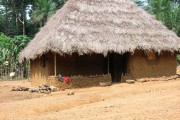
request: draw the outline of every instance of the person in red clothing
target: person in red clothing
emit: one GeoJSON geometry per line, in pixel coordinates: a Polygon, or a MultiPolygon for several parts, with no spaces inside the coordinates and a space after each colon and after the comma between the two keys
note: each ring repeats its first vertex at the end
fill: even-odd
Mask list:
{"type": "Polygon", "coordinates": [[[70,80],[69,77],[63,77],[64,82],[68,84],[69,84],[70,80]]]}

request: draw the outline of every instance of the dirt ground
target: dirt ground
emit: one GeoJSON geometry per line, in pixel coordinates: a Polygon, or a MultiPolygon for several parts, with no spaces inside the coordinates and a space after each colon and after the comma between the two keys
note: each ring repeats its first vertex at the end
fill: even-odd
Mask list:
{"type": "MultiPolygon", "coordinates": [[[[180,120],[180,77],[179,79],[168,81],[157,81],[141,83],[129,84],[125,83],[119,84],[114,84],[108,87],[95,87],[79,89],[60,91],[54,92],[50,94],[44,94],[24,92],[19,92],[11,91],[13,86],[19,86],[30,87],[30,81],[0,81],[0,120],[180,120]],[[75,95],[70,96],[66,95],[71,91],[75,91],[75,95]]],[[[179,66],[176,73],[180,73],[180,68],[179,66]]]]}

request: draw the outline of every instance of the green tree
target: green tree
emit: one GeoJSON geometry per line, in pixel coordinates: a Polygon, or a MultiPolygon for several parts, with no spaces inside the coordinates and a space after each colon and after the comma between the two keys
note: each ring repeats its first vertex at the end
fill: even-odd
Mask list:
{"type": "Polygon", "coordinates": [[[8,60],[10,51],[9,51],[11,47],[11,38],[7,36],[2,33],[0,33],[0,63],[2,63],[8,60]]]}
{"type": "Polygon", "coordinates": [[[157,19],[163,22],[169,29],[174,31],[175,32],[180,36],[180,5],[176,2],[178,1],[164,0],[148,0],[149,12],[155,15],[157,19]]]}
{"type": "Polygon", "coordinates": [[[50,16],[54,14],[57,9],[65,3],[61,0],[37,0],[33,6],[32,8],[31,19],[32,23],[36,24],[37,25],[40,27],[44,26],[44,25],[47,21],[50,16]]]}
{"type": "Polygon", "coordinates": [[[37,33],[40,27],[44,26],[48,19],[52,14],[54,14],[57,9],[61,8],[64,3],[64,0],[0,0],[0,62],[2,63],[6,61],[7,61],[11,64],[9,65],[15,66],[19,64],[18,61],[18,57],[19,53],[26,45],[30,40],[30,38],[33,38],[34,34],[37,33]],[[28,35],[29,37],[25,36],[28,35]]]}
{"type": "Polygon", "coordinates": [[[1,21],[1,24],[5,26],[3,30],[2,28],[0,32],[4,32],[6,35],[15,36],[13,35],[18,35],[22,34],[25,35],[25,25],[27,20],[26,17],[28,7],[31,2],[30,1],[32,0],[0,0],[1,6],[1,10],[0,15],[3,19],[3,21],[1,21]]]}
{"type": "Polygon", "coordinates": [[[32,38],[33,38],[35,34],[39,31],[39,28],[43,27],[47,21],[51,16],[52,15],[54,14],[56,10],[61,8],[64,4],[64,0],[35,0],[37,1],[33,0],[35,1],[31,1],[31,9],[29,15],[30,15],[30,19],[27,21],[26,28],[26,35],[27,35],[32,38]]]}
{"type": "Polygon", "coordinates": [[[1,64],[5,62],[6,61],[10,62],[9,63],[9,65],[14,66],[16,66],[18,63],[18,57],[21,50],[26,46],[30,39],[29,38],[29,37],[22,35],[17,36],[10,38],[12,37],[9,37],[2,33],[0,33],[0,59],[1,57],[0,62],[1,64]]]}

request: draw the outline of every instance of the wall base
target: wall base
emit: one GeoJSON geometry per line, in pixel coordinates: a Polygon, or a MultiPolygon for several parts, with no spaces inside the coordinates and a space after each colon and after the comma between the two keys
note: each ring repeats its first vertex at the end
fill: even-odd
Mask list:
{"type": "Polygon", "coordinates": [[[47,84],[57,87],[61,89],[65,89],[78,88],[82,88],[95,86],[99,86],[99,82],[111,82],[111,75],[98,75],[96,76],[74,76],[70,77],[70,81],[69,84],[68,84],[64,82],[58,81],[57,77],[56,76],[52,76],[48,77],[47,84]]]}

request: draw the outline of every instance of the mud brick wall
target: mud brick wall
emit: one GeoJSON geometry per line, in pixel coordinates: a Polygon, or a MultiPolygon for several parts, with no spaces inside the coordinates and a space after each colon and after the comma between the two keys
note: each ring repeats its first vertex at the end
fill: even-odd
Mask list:
{"type": "Polygon", "coordinates": [[[31,84],[32,86],[36,86],[41,85],[47,83],[47,80],[49,76],[54,75],[54,55],[49,53],[48,54],[42,57],[41,55],[41,57],[34,60],[31,60],[30,63],[31,79],[31,84]]]}
{"type": "Polygon", "coordinates": [[[111,80],[111,75],[99,75],[95,76],[74,76],[70,77],[70,83],[68,84],[64,82],[58,81],[57,77],[53,76],[50,76],[48,79],[47,84],[55,86],[61,89],[79,88],[82,88],[95,86],[99,86],[99,82],[110,82],[111,80]]]}
{"type": "Polygon", "coordinates": [[[30,63],[31,77],[31,85],[34,86],[41,85],[45,83],[46,83],[47,77],[48,79],[48,74],[49,72],[48,67],[43,68],[40,64],[40,60],[39,59],[35,59],[37,60],[34,60],[30,62],[31,64],[30,63]]]}
{"type": "MultiPolygon", "coordinates": [[[[63,56],[57,55],[57,75],[60,74],[63,76],[68,76],[72,78],[72,82],[74,86],[82,87],[85,86],[91,86],[90,83],[93,86],[98,84],[100,80],[97,78],[96,78],[98,75],[102,75],[107,73],[107,66],[106,59],[103,55],[99,54],[86,55],[80,56],[77,54],[74,54],[70,55],[65,55],[63,56]],[[79,77],[82,76],[93,76],[94,78],[92,79],[89,78],[91,77],[79,77]],[[79,76],[77,77],[72,77],[74,76],[79,76]],[[77,80],[77,85],[76,83],[77,80]]],[[[54,76],[54,54],[52,53],[48,53],[45,55],[41,56],[41,57],[34,60],[31,60],[31,82],[32,86],[36,86],[48,83],[49,81],[49,76],[54,76]]]]}
{"type": "Polygon", "coordinates": [[[151,77],[151,78],[154,77],[171,76],[176,74],[176,68],[177,64],[176,59],[176,54],[173,54],[169,52],[164,52],[157,56],[158,57],[154,60],[148,60],[147,57],[143,51],[137,51],[134,53],[135,54],[130,56],[129,65],[129,72],[133,79],[135,79],[151,77]]]}

